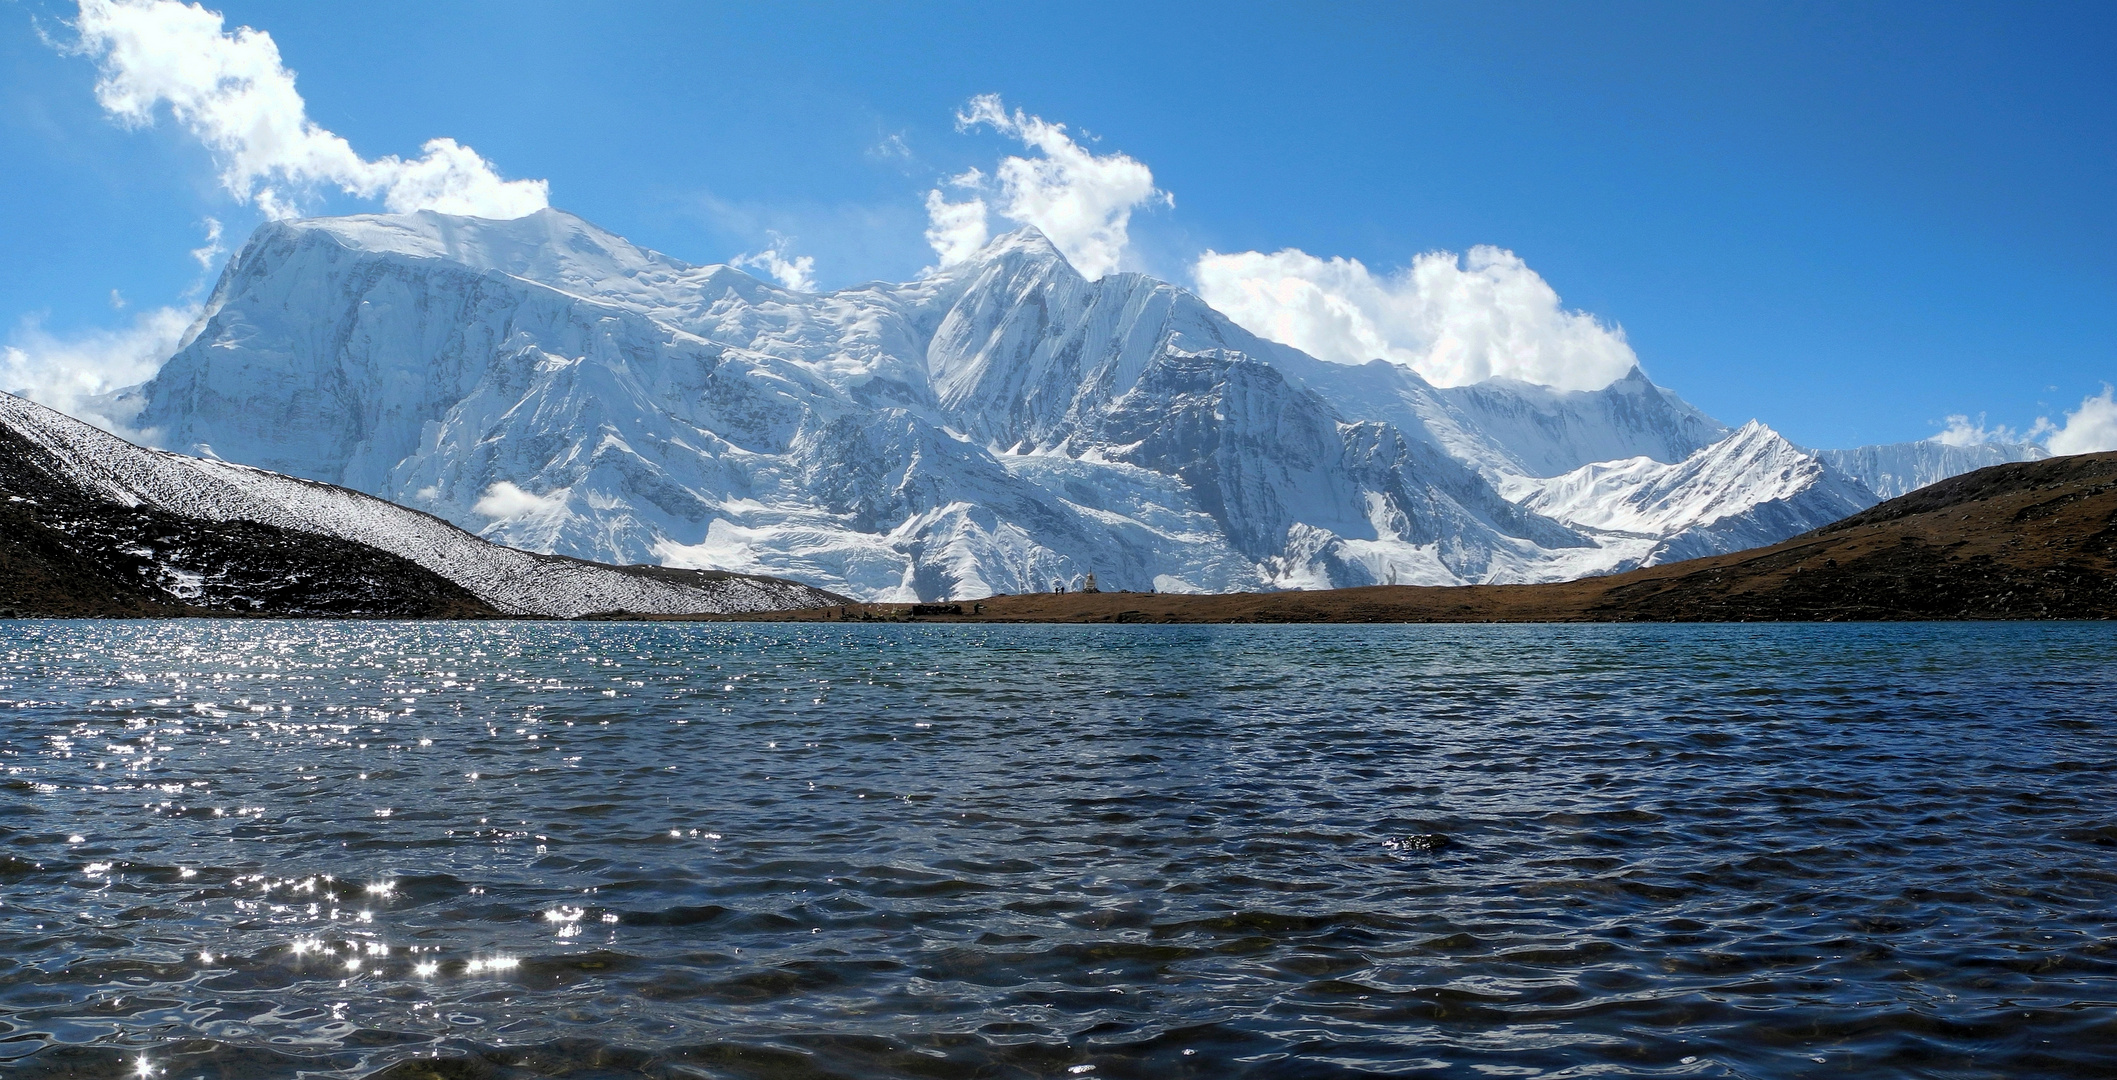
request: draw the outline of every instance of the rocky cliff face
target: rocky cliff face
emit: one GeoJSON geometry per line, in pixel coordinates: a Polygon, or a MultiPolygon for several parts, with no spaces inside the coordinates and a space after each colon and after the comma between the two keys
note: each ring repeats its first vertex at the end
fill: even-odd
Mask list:
{"type": "MultiPolygon", "coordinates": [[[[424,510],[508,545],[611,562],[649,562],[787,576],[869,599],[935,599],[1048,589],[1094,570],[1105,588],[1171,591],[1552,580],[1641,564],[1666,540],[1707,522],[1660,514],[1647,534],[1521,502],[1542,481],[1597,462],[1641,456],[1672,465],[1735,435],[1639,374],[1585,395],[1508,382],[1439,389],[1394,365],[1337,366],[1254,337],[1178,287],[1129,273],[1087,282],[1035,231],[1003,235],[973,259],[916,282],[811,294],[784,291],[725,266],[693,267],[639,248],[567,214],[550,210],[504,223],[423,213],[274,223],[261,228],[225,271],[195,335],[135,397],[138,427],[168,447],[339,484],[424,510]]],[[[1725,490],[1706,502],[1721,521],[1797,494],[1783,485],[1725,490]]]]}

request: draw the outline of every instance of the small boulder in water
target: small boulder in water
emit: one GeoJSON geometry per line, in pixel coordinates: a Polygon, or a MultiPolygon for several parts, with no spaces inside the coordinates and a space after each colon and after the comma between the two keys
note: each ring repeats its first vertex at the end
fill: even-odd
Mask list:
{"type": "Polygon", "coordinates": [[[1384,841],[1385,848],[1400,853],[1436,853],[1451,847],[1453,843],[1446,835],[1438,833],[1423,833],[1389,838],[1384,841]]]}

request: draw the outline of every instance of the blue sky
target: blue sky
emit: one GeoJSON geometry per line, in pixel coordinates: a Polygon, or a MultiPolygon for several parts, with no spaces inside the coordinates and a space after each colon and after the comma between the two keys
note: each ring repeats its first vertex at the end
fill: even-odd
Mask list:
{"type": "MultiPolygon", "coordinates": [[[[1577,310],[1619,327],[1652,377],[1730,423],[1757,416],[1805,445],[1836,446],[1927,437],[1955,413],[2017,428],[2073,410],[2117,375],[2117,7],[2106,5],[1781,4],[1063,5],[1016,11],[990,5],[229,3],[208,6],[273,37],[313,120],[366,158],[418,156],[429,138],[455,138],[509,179],[546,179],[551,203],[680,259],[714,262],[773,246],[811,258],[818,287],[910,277],[935,261],[924,198],[946,178],[1030,152],[993,124],[960,131],[956,117],[981,93],[1067,129],[1089,154],[1132,158],[1168,196],[1133,208],[1122,265],[1193,286],[1202,252],[1299,252],[1358,260],[1381,281],[1427,252],[1506,248],[1577,310]]],[[[153,127],[123,127],[97,102],[95,60],[61,52],[71,3],[7,0],[0,16],[0,338],[35,356],[66,356],[198,293],[205,220],[223,221],[231,247],[264,217],[221,185],[215,157],[164,108],[153,127]]],[[[322,189],[306,193],[306,212],[367,212],[382,204],[322,189]]]]}

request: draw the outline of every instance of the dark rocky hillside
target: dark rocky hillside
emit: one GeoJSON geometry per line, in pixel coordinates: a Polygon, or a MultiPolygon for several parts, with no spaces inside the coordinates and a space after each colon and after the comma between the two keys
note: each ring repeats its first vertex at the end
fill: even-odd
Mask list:
{"type": "Polygon", "coordinates": [[[212,522],[108,502],[71,482],[40,446],[0,426],[0,617],[61,616],[261,615],[363,617],[477,617],[498,614],[460,586],[405,559],[358,543],[252,522],[212,522]]]}

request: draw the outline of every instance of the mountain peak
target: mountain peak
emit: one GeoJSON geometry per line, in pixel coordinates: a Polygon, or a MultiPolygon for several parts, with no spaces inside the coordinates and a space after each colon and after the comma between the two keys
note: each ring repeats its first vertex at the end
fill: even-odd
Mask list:
{"type": "Polygon", "coordinates": [[[1751,419],[1735,430],[1730,437],[1733,442],[1741,443],[1764,442],[1787,442],[1782,435],[1758,419],[1751,419]]]}
{"type": "Polygon", "coordinates": [[[495,271],[582,297],[598,296],[653,307],[667,299],[657,292],[663,284],[706,276],[707,270],[639,246],[566,211],[548,208],[514,219],[488,219],[427,211],[314,218],[277,222],[260,229],[251,245],[277,237],[323,235],[342,248],[366,255],[452,262],[479,272],[495,271]]]}
{"type": "Polygon", "coordinates": [[[1639,364],[1634,363],[1625,374],[1610,384],[1611,387],[1622,387],[1628,389],[1649,389],[1655,386],[1639,364]]]}
{"type": "Polygon", "coordinates": [[[943,275],[975,274],[988,267],[1002,266],[1014,269],[1046,270],[1063,266],[1068,274],[1079,274],[1064,254],[1042,231],[1032,226],[1024,226],[996,236],[965,260],[944,270],[943,275]]]}
{"type": "Polygon", "coordinates": [[[562,210],[547,209],[516,218],[479,218],[421,210],[405,214],[353,214],[339,218],[300,218],[278,223],[284,229],[325,233],[347,248],[382,254],[404,254],[418,258],[442,258],[480,269],[495,269],[536,280],[538,267],[565,265],[596,265],[618,269],[662,265],[671,269],[690,269],[687,264],[645,248],[562,210]]]}
{"type": "Polygon", "coordinates": [[[973,261],[989,261],[1014,255],[1040,259],[1064,259],[1064,255],[1048,237],[1036,227],[1026,225],[994,237],[973,257],[973,261]]]}
{"type": "Polygon", "coordinates": [[[1701,453],[1708,453],[1723,460],[1761,460],[1767,458],[1784,461],[1821,462],[1810,451],[1792,442],[1760,420],[1751,419],[1730,433],[1716,444],[1701,453]]]}
{"type": "Polygon", "coordinates": [[[548,207],[516,219],[488,219],[423,210],[400,214],[370,214],[297,219],[276,223],[279,227],[300,231],[316,231],[329,234],[347,246],[363,250],[476,262],[492,248],[523,249],[550,247],[639,255],[644,252],[628,241],[566,211],[548,207]]]}

